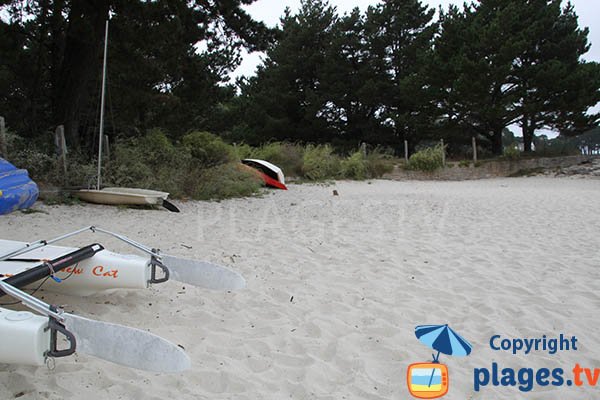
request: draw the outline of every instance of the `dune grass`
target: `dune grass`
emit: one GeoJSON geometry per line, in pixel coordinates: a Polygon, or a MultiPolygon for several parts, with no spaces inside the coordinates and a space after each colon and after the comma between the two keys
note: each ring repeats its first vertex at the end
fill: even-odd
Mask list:
{"type": "MultiPolygon", "coordinates": [[[[333,147],[327,144],[307,145],[285,142],[272,142],[259,147],[252,147],[244,144],[230,145],[217,136],[207,132],[191,132],[175,143],[160,129],[153,129],[141,137],[117,140],[111,146],[111,155],[103,160],[102,178],[104,186],[115,186],[145,188],[169,192],[173,198],[187,198],[203,200],[218,200],[227,198],[249,196],[259,193],[262,184],[255,175],[240,167],[240,159],[249,158],[263,159],[279,166],[289,178],[312,182],[339,179],[353,179],[358,180],[376,178],[392,170],[393,162],[390,155],[378,148],[368,152],[356,151],[346,156],[336,153],[333,147]]],[[[33,179],[45,186],[52,187],[90,187],[95,185],[97,160],[87,158],[78,154],[69,154],[68,171],[64,174],[56,158],[41,149],[52,146],[25,146],[14,149],[11,160],[21,168],[28,169],[33,179]]]]}

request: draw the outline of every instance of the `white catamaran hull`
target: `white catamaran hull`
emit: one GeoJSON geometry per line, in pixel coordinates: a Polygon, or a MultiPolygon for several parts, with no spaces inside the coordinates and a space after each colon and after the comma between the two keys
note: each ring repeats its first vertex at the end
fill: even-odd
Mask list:
{"type": "Polygon", "coordinates": [[[43,316],[41,317],[25,312],[16,312],[0,308],[0,364],[42,365],[47,359],[68,357],[76,351],[122,365],[152,372],[177,373],[190,368],[190,360],[181,347],[146,331],[74,315],[49,304],[19,289],[28,285],[37,289],[42,281],[50,289],[82,295],[88,295],[108,289],[129,288],[146,288],[151,283],[162,283],[170,279],[200,287],[216,290],[233,290],[245,287],[246,282],[240,274],[225,267],[208,262],[192,260],[168,255],[119,234],[94,226],[88,226],[52,239],[40,240],[28,243],[0,239],[0,291],[43,316]],[[147,254],[150,258],[112,253],[97,243],[79,248],[59,247],[51,244],[85,232],[103,233],[128,244],[147,254]],[[64,348],[65,338],[70,346],[64,348]]]}
{"type": "MultiPolygon", "coordinates": [[[[109,289],[142,289],[148,287],[151,274],[151,268],[149,259],[135,255],[123,255],[106,250],[102,250],[92,257],[55,274],[63,282],[59,283],[52,279],[48,279],[44,285],[45,289],[83,296],[94,294],[109,289]]],[[[44,260],[51,260],[73,252],[75,248],[56,246],[45,246],[16,257],[16,260],[8,261],[0,261],[0,274],[5,276],[1,280],[16,275],[40,264],[44,260]]],[[[25,246],[23,242],[0,240],[0,254],[25,246]]],[[[35,287],[37,283],[30,286],[35,287]]]]}
{"type": "Polygon", "coordinates": [[[0,332],[2,339],[2,346],[0,346],[0,364],[9,364],[30,365],[39,366],[44,365],[45,359],[45,354],[50,350],[50,332],[48,329],[48,318],[22,311],[14,311],[0,308],[0,332]]]}

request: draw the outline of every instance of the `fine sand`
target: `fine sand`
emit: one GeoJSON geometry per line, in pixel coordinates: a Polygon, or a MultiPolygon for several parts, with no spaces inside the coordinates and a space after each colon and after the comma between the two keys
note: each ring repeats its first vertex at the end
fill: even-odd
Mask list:
{"type": "MultiPolygon", "coordinates": [[[[477,394],[473,389],[474,370],[498,364],[499,368],[563,368],[568,379],[576,362],[587,368],[600,368],[600,180],[537,178],[518,178],[463,182],[338,182],[333,185],[291,185],[289,191],[268,191],[263,197],[215,202],[180,202],[180,215],[161,210],[140,210],[92,205],[58,206],[35,205],[41,213],[15,213],[0,218],[0,238],[27,241],[52,237],[91,224],[111,229],[171,254],[208,260],[231,266],[245,276],[248,288],[235,292],[214,292],[171,282],[145,290],[98,294],[89,298],[43,293],[44,299],[81,315],[149,330],[184,347],[192,360],[192,370],[174,376],[136,371],[83,355],[57,360],[55,369],[0,365],[0,399],[339,399],[410,399],[405,381],[408,364],[430,360],[432,351],[415,338],[414,327],[423,324],[448,324],[473,344],[473,353],[464,359],[442,355],[440,359],[450,370],[450,390],[446,399],[588,399],[600,397],[600,381],[598,388],[538,386],[525,395],[517,387],[485,386],[477,394]],[[508,338],[554,338],[561,334],[578,337],[578,350],[558,352],[535,351],[528,355],[492,350],[489,343],[493,334],[508,338]]],[[[136,251],[105,237],[88,234],[65,242],[65,246],[99,242],[114,251],[132,253],[136,251]]]]}

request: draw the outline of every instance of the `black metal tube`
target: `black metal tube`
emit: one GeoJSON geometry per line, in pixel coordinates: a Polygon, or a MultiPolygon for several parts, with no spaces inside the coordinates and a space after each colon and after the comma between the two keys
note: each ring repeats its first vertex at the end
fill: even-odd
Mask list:
{"type": "MultiPolygon", "coordinates": [[[[47,277],[53,274],[78,263],[93,256],[100,251],[104,250],[103,246],[99,244],[93,244],[81,248],[75,251],[39,265],[6,279],[3,281],[17,288],[21,288],[47,277]]],[[[0,290],[0,297],[5,296],[4,292],[0,290]]],[[[17,258],[15,261],[20,261],[17,258]]]]}

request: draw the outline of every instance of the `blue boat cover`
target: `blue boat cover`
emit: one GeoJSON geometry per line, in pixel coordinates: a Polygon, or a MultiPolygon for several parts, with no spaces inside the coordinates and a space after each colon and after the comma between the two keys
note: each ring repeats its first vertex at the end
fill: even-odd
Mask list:
{"type": "Polygon", "coordinates": [[[30,179],[26,170],[18,169],[10,163],[0,157],[0,215],[9,213],[19,209],[25,209],[31,207],[37,199],[39,192],[37,185],[30,179]]]}

